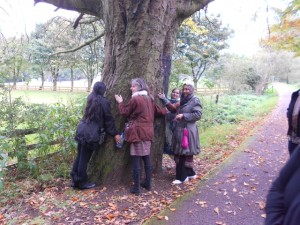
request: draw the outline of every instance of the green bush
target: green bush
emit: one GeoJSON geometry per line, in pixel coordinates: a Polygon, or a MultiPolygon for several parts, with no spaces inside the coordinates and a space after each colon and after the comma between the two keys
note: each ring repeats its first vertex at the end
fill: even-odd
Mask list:
{"type": "MultiPolygon", "coordinates": [[[[19,171],[18,175],[24,176],[29,175],[33,177],[39,177],[44,171],[42,167],[47,164],[40,163],[36,163],[36,159],[41,160],[50,154],[56,152],[59,156],[60,161],[68,161],[70,157],[74,152],[76,144],[74,137],[77,123],[82,116],[82,111],[86,101],[85,97],[80,100],[76,99],[76,102],[69,101],[68,103],[57,103],[50,105],[26,102],[20,97],[13,99],[9,90],[2,90],[0,98],[1,107],[0,110],[0,123],[1,127],[0,132],[0,147],[3,151],[0,156],[0,190],[3,184],[2,182],[5,172],[5,167],[7,163],[11,163],[18,162],[17,166],[19,171]],[[37,133],[26,135],[16,135],[17,131],[25,129],[38,129],[37,133]],[[38,144],[35,149],[28,151],[27,146],[33,144],[38,144]],[[61,140],[59,144],[50,145],[50,141],[61,140]]],[[[55,167],[59,169],[56,175],[61,176],[66,176],[66,173],[69,173],[67,166],[60,163],[55,167]]]]}

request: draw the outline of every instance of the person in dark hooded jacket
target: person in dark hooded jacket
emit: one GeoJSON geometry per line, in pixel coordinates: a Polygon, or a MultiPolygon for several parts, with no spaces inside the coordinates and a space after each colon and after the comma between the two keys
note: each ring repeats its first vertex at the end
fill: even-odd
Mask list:
{"type": "Polygon", "coordinates": [[[288,150],[290,155],[291,155],[296,147],[299,146],[300,142],[300,89],[292,93],[291,98],[289,105],[287,109],[288,129],[288,130],[287,134],[289,139],[288,144],[288,150]]]}
{"type": "Polygon", "coordinates": [[[265,225],[300,225],[300,161],[300,146],[298,146],[292,154],[289,160],[281,170],[278,177],[276,179],[272,184],[267,196],[266,205],[265,212],[266,210],[266,216],[265,225]]]}
{"type": "Polygon", "coordinates": [[[83,117],[79,123],[76,130],[75,140],[78,142],[76,159],[75,159],[71,173],[72,183],[73,188],[86,189],[95,187],[95,183],[87,183],[88,177],[87,173],[87,169],[88,163],[92,155],[93,151],[99,149],[99,140],[96,140],[95,136],[99,139],[99,135],[93,135],[98,134],[101,129],[110,135],[114,137],[116,142],[120,143],[121,139],[116,129],[114,119],[111,113],[111,109],[109,101],[103,96],[106,90],[106,85],[102,82],[96,82],[93,87],[92,93],[88,96],[87,100],[87,104],[85,108],[83,117]]]}

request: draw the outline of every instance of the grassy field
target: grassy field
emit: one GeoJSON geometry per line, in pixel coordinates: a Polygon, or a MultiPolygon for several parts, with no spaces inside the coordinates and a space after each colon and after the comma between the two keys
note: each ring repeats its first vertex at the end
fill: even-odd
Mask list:
{"type": "Polygon", "coordinates": [[[32,103],[38,103],[51,104],[59,102],[67,103],[71,100],[74,101],[79,98],[84,98],[89,94],[85,92],[63,92],[43,91],[30,91],[26,90],[18,91],[20,90],[15,90],[13,91],[12,92],[12,96],[13,98],[22,97],[23,99],[28,101],[32,103]]]}

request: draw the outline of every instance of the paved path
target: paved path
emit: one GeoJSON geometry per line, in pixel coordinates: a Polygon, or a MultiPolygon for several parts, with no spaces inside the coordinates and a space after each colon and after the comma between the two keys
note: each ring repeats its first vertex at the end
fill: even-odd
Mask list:
{"type": "Polygon", "coordinates": [[[274,111],[268,116],[261,127],[256,130],[254,135],[250,139],[243,147],[225,162],[205,180],[200,181],[199,185],[193,193],[184,197],[176,202],[176,211],[172,212],[166,212],[167,220],[159,220],[151,221],[150,224],[190,225],[258,225],[263,224],[265,214],[263,209],[267,193],[271,184],[288,157],[287,142],[286,133],[287,129],[286,110],[293,90],[289,89],[284,84],[278,84],[275,86],[279,93],[279,100],[278,105],[274,111]]]}

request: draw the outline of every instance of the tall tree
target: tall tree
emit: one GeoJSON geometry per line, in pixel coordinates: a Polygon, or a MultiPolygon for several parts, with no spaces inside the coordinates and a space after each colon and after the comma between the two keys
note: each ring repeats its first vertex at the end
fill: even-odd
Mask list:
{"type": "Polygon", "coordinates": [[[101,35],[103,32],[103,28],[100,24],[95,22],[96,23],[90,23],[87,25],[80,26],[81,32],[81,40],[86,43],[87,43],[86,46],[80,49],[77,54],[79,59],[80,59],[80,68],[83,72],[88,82],[88,90],[90,90],[94,79],[101,71],[104,59],[104,47],[103,38],[100,38],[96,41],[90,42],[89,44],[88,42],[93,39],[93,37],[101,35]]]}
{"type": "Polygon", "coordinates": [[[212,15],[209,16],[203,13],[197,12],[191,17],[183,22],[182,26],[181,26],[177,37],[177,47],[176,49],[181,56],[187,59],[187,64],[190,65],[194,85],[197,89],[197,84],[200,79],[208,68],[219,59],[220,51],[228,47],[226,41],[232,33],[233,31],[228,28],[223,26],[220,18],[212,15]]]}
{"type": "Polygon", "coordinates": [[[104,47],[103,32],[104,28],[102,23],[94,17],[88,16],[82,16],[80,22],[75,30],[71,29],[71,21],[64,21],[65,24],[69,24],[67,29],[63,29],[65,30],[58,35],[62,37],[60,45],[60,51],[54,53],[53,56],[61,56],[63,61],[63,66],[70,67],[71,75],[74,68],[76,68],[82,72],[86,78],[88,82],[88,91],[90,91],[93,81],[96,76],[100,74],[103,65],[104,57],[104,47]]]}
{"type": "Polygon", "coordinates": [[[300,30],[300,20],[299,16],[300,6],[300,0],[291,0],[285,10],[275,9],[279,17],[279,23],[275,24],[270,27],[270,34],[267,39],[262,41],[264,43],[272,46],[278,49],[281,49],[293,52],[298,56],[300,56],[300,38],[299,34],[300,30]]]}
{"type": "Polygon", "coordinates": [[[15,88],[16,86],[17,81],[23,80],[22,76],[24,71],[28,64],[27,61],[27,57],[25,53],[28,45],[28,40],[26,37],[22,36],[19,38],[15,37],[6,39],[3,35],[0,39],[0,49],[2,53],[0,57],[0,74],[1,74],[5,77],[6,81],[7,82],[11,82],[13,83],[12,88],[15,88]]]}
{"type": "MultiPolygon", "coordinates": [[[[113,94],[122,94],[126,102],[130,98],[129,81],[135,77],[142,77],[148,82],[151,94],[154,96],[164,87],[167,91],[170,72],[174,41],[179,27],[183,21],[197,11],[207,6],[212,0],[142,0],[138,1],[126,0],[112,0],[108,1],[102,0],[35,0],[35,3],[42,2],[48,3],[64,9],[77,11],[83,13],[95,16],[103,20],[105,25],[105,55],[104,66],[102,72],[103,81],[107,84],[108,89],[107,94],[108,98],[113,100],[113,94]]],[[[127,151],[116,152],[112,138],[94,157],[91,168],[92,177],[96,182],[100,182],[104,180],[111,181],[119,181],[122,177],[128,179],[129,156],[127,151]]],[[[155,136],[151,151],[151,157],[155,169],[161,168],[164,131],[164,126],[162,121],[155,121],[155,136]]],[[[120,130],[123,125],[124,119],[118,118],[117,123],[120,130]]],[[[111,106],[116,109],[116,103],[111,106]]]]}

